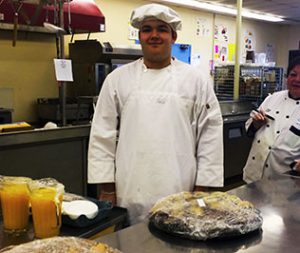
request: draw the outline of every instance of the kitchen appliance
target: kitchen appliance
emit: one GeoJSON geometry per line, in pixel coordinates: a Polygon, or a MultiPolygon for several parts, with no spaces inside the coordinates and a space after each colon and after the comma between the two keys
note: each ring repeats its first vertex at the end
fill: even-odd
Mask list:
{"type": "Polygon", "coordinates": [[[2,0],[0,3],[0,8],[2,16],[0,27],[3,29],[11,29],[12,25],[16,25],[17,29],[20,30],[38,32],[50,32],[44,28],[44,22],[51,25],[58,25],[59,7],[61,4],[63,18],[64,22],[63,29],[69,33],[105,32],[105,18],[99,7],[94,0],[67,0],[47,1],[33,0],[29,1],[19,0],[2,0]]]}
{"type": "Polygon", "coordinates": [[[242,180],[243,168],[246,162],[252,143],[252,138],[247,136],[245,127],[245,123],[248,118],[251,111],[256,106],[253,102],[249,101],[221,101],[220,104],[224,125],[223,126],[224,159],[224,174],[225,184],[231,183],[235,181],[237,182],[242,180]]]}
{"type": "Polygon", "coordinates": [[[114,47],[108,42],[101,43],[96,40],[77,40],[73,43],[69,43],[69,56],[72,61],[72,65],[74,82],[67,87],[67,93],[69,97],[88,96],[98,96],[103,82],[106,76],[117,67],[133,61],[141,57],[142,53],[141,49],[124,47],[114,47]]]}
{"type": "MultiPolygon", "coordinates": [[[[108,74],[116,68],[142,57],[142,53],[141,49],[118,47],[113,47],[109,42],[101,43],[96,40],[77,40],[74,42],[69,44],[69,55],[72,61],[73,78],[75,82],[69,83],[66,87],[66,120],[68,123],[77,124],[84,122],[90,121],[94,112],[94,108],[104,80],[108,74]]],[[[37,102],[38,106],[38,114],[40,122],[43,123],[50,121],[59,122],[61,115],[61,108],[58,98],[38,98],[37,102]]]]}
{"type": "MultiPolygon", "coordinates": [[[[59,123],[61,118],[61,114],[60,103],[58,98],[38,98],[37,101],[38,115],[40,124],[43,125],[49,121],[56,122],[54,123],[59,123]]],[[[93,108],[91,108],[90,104],[82,102],[77,98],[66,98],[66,119],[67,123],[74,123],[88,121],[90,120],[90,116],[93,112],[93,108]]]]}

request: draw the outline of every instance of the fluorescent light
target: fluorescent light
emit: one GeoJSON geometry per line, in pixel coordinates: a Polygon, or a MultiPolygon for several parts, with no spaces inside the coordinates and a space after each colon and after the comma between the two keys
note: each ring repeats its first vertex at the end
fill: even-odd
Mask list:
{"type": "Polygon", "coordinates": [[[266,14],[262,14],[247,10],[243,9],[245,10],[242,10],[242,16],[248,18],[262,20],[272,22],[280,22],[284,21],[284,19],[278,16],[270,15],[266,14]]]}
{"type": "MultiPolygon", "coordinates": [[[[232,15],[236,15],[238,13],[237,12],[236,8],[231,8],[226,6],[215,4],[210,4],[210,3],[193,0],[184,0],[186,1],[178,0],[163,0],[155,2],[162,2],[190,8],[196,9],[207,10],[213,12],[232,15]]],[[[242,10],[242,16],[248,18],[262,20],[272,22],[279,22],[284,21],[284,19],[278,16],[270,15],[263,13],[254,12],[249,10],[243,9],[242,10]]]]}
{"type": "Polygon", "coordinates": [[[161,1],[156,1],[158,2],[162,2],[179,5],[181,6],[188,7],[195,9],[202,9],[211,11],[216,12],[227,14],[236,15],[236,10],[223,6],[219,5],[215,5],[203,2],[201,2],[193,0],[184,0],[186,1],[178,0],[163,0],[161,1]]]}

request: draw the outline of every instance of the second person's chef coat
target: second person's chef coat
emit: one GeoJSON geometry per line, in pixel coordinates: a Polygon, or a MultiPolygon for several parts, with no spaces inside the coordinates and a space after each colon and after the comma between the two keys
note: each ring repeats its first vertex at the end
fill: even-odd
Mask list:
{"type": "MultiPolygon", "coordinates": [[[[300,101],[290,98],[287,89],[268,96],[260,106],[260,108],[267,114],[274,118],[274,120],[267,119],[267,123],[260,128],[255,134],[250,152],[244,170],[244,180],[248,183],[259,180],[262,178],[277,172],[283,171],[280,169],[272,163],[272,167],[269,161],[269,156],[271,152],[276,152],[277,149],[285,149],[286,146],[282,140],[288,137],[289,130],[290,128],[300,116],[300,101]]],[[[251,117],[246,123],[246,128],[248,129],[252,122],[251,117]]]]}
{"type": "Polygon", "coordinates": [[[88,183],[99,183],[116,182],[117,200],[118,205],[128,208],[131,222],[134,223],[144,218],[154,203],[159,199],[170,194],[182,191],[191,191],[195,185],[217,187],[223,186],[223,142],[222,118],[218,102],[210,84],[202,79],[201,75],[185,63],[175,60],[168,66],[162,69],[147,69],[141,59],[115,70],[106,78],[98,100],[92,125],[88,160],[88,183]]]}

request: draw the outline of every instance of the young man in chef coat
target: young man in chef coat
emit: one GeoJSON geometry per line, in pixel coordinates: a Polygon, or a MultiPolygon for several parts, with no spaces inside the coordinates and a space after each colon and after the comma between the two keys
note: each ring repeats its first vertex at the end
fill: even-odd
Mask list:
{"type": "Polygon", "coordinates": [[[223,187],[223,124],[219,104],[214,93],[212,85],[202,77],[200,71],[171,57],[171,48],[177,37],[177,31],[181,29],[181,20],[178,14],[171,8],[157,4],[148,4],[135,9],[130,17],[132,26],[139,29],[139,38],[144,56],[140,59],[116,69],[105,79],[97,104],[92,124],[89,147],[88,160],[88,182],[101,184],[101,192],[100,199],[106,199],[128,209],[131,223],[135,223],[145,218],[152,205],[159,199],[168,195],[184,191],[202,190],[208,187],[223,187]]]}

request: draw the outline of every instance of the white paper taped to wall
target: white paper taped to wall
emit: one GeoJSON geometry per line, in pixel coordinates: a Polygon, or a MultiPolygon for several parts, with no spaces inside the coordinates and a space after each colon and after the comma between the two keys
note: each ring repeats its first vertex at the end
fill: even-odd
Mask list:
{"type": "Polygon", "coordinates": [[[72,64],[71,60],[63,59],[54,59],[55,72],[57,81],[64,81],[73,82],[72,65],[72,64]]]}
{"type": "Polygon", "coordinates": [[[0,108],[14,109],[14,90],[13,88],[5,87],[1,87],[0,90],[0,108]]]}

